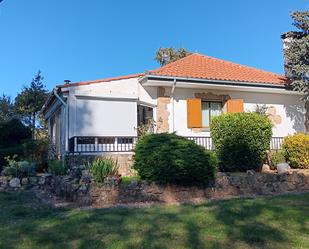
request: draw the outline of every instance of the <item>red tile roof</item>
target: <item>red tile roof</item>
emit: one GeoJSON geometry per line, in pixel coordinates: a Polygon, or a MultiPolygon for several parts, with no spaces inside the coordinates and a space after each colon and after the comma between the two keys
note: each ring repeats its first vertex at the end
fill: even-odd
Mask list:
{"type": "Polygon", "coordinates": [[[283,75],[277,74],[262,70],[246,66],[215,58],[195,53],[174,62],[168,64],[162,67],[148,72],[152,75],[163,76],[168,76],[186,78],[192,78],[212,80],[229,81],[243,82],[258,83],[263,83],[278,84],[283,85],[287,83],[287,79],[283,75]]]}

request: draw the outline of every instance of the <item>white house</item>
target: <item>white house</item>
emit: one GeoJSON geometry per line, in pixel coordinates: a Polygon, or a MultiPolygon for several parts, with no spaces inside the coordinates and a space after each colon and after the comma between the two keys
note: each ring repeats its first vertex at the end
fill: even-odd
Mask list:
{"type": "Polygon", "coordinates": [[[156,123],[155,132],[174,132],[193,140],[209,149],[212,148],[209,127],[212,117],[227,112],[250,112],[255,110],[258,105],[266,105],[268,114],[273,123],[273,134],[272,147],[278,147],[282,137],[298,132],[304,131],[304,109],[300,94],[289,89],[287,80],[284,76],[195,53],[157,69],[138,74],[119,77],[60,85],[55,88],[42,109],[44,115],[49,125],[49,134],[55,144],[59,154],[70,153],[95,153],[131,151],[137,139],[137,126],[152,118],[156,123]]]}

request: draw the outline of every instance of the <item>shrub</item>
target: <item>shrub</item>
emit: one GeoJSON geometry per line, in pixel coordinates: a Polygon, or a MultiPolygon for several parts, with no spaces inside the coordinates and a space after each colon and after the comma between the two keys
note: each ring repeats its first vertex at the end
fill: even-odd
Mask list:
{"type": "Polygon", "coordinates": [[[124,176],[122,177],[121,178],[121,183],[124,184],[129,184],[133,182],[133,181],[138,182],[142,181],[141,180],[140,176],[124,176]]]}
{"type": "Polygon", "coordinates": [[[309,135],[303,134],[304,133],[299,133],[294,135],[286,137],[283,142],[283,145],[282,145],[285,157],[290,164],[291,167],[294,168],[309,169],[309,135]]]}
{"type": "Polygon", "coordinates": [[[279,151],[275,151],[271,152],[271,162],[274,169],[276,165],[280,163],[285,163],[286,161],[285,156],[282,150],[277,150],[279,151]]]}
{"type": "Polygon", "coordinates": [[[15,155],[12,157],[8,156],[7,158],[6,156],[7,163],[8,165],[4,168],[3,173],[8,176],[17,177],[22,178],[20,177],[25,177],[30,176],[35,174],[35,166],[34,164],[27,161],[17,161],[17,156],[15,155]]]}
{"type": "Polygon", "coordinates": [[[9,156],[11,157],[15,155],[22,157],[23,155],[23,151],[22,146],[15,146],[17,147],[12,147],[1,149],[0,150],[0,172],[7,164],[7,160],[5,158],[9,156]]]}
{"type": "Polygon", "coordinates": [[[214,157],[202,147],[195,144],[194,142],[182,137],[172,134],[161,133],[148,135],[139,140],[135,148],[134,163],[133,167],[143,179],[156,182],[161,184],[165,184],[169,183],[183,185],[192,185],[207,184],[214,178],[215,166],[214,157]]]}
{"type": "Polygon", "coordinates": [[[26,160],[31,161],[36,163],[37,170],[41,172],[43,171],[47,168],[48,162],[48,157],[49,141],[45,139],[40,139],[42,140],[32,140],[25,142],[22,144],[24,157],[26,160]]]}
{"type": "Polygon", "coordinates": [[[14,147],[21,144],[23,140],[26,140],[31,138],[31,132],[30,128],[26,127],[20,120],[16,119],[12,119],[12,120],[5,122],[1,122],[0,125],[0,148],[14,147]]]}
{"type": "Polygon", "coordinates": [[[233,172],[237,171],[244,172],[248,170],[260,170],[266,155],[266,150],[268,150],[270,145],[270,140],[272,136],[272,128],[271,121],[265,116],[255,113],[232,113],[228,114],[224,114],[213,118],[211,125],[211,133],[218,157],[220,171],[233,172]]]}
{"type": "Polygon", "coordinates": [[[49,172],[55,175],[65,175],[66,173],[66,169],[62,162],[63,161],[57,160],[51,160],[50,162],[49,160],[48,167],[48,172],[49,172]]]}
{"type": "Polygon", "coordinates": [[[89,168],[93,176],[97,182],[104,182],[104,179],[109,176],[114,176],[118,174],[118,168],[119,170],[118,161],[114,160],[111,158],[103,158],[97,157],[93,162],[88,164],[88,168],[89,168]]]}

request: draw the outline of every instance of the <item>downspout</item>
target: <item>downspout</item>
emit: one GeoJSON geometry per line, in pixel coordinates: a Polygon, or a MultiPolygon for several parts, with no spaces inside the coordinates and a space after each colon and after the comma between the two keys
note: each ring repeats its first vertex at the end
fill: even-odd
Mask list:
{"type": "Polygon", "coordinates": [[[64,110],[65,110],[66,123],[65,126],[66,126],[65,129],[65,151],[67,154],[68,150],[69,133],[69,121],[68,110],[68,106],[66,102],[65,104],[65,102],[58,94],[56,89],[54,89],[53,92],[55,96],[61,103],[65,108],[64,110]]]}
{"type": "Polygon", "coordinates": [[[174,78],[174,79],[171,91],[172,103],[172,132],[176,131],[175,130],[175,124],[174,119],[175,121],[174,112],[174,93],[176,86],[176,78],[174,78]]]}

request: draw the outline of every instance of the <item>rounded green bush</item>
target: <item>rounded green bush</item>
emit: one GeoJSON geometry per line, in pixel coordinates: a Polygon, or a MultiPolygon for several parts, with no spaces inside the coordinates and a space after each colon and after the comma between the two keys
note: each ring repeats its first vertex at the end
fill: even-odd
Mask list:
{"type": "Polygon", "coordinates": [[[139,140],[136,146],[134,158],[135,161],[133,167],[138,173],[142,179],[156,182],[160,184],[195,185],[208,184],[213,179],[216,165],[215,157],[208,152],[202,147],[197,145],[192,141],[174,134],[161,133],[148,135],[139,140]]]}
{"type": "Polygon", "coordinates": [[[254,170],[259,171],[261,168],[266,155],[266,152],[269,148],[272,135],[272,125],[270,120],[265,116],[255,113],[231,113],[229,114],[224,114],[213,118],[211,125],[211,134],[218,158],[220,171],[227,172],[245,172],[248,170],[254,170]]]}
{"type": "Polygon", "coordinates": [[[286,137],[283,142],[282,146],[283,148],[283,152],[285,157],[290,164],[291,167],[294,168],[309,169],[309,135],[303,134],[304,133],[299,133],[294,135],[286,137]]]}

